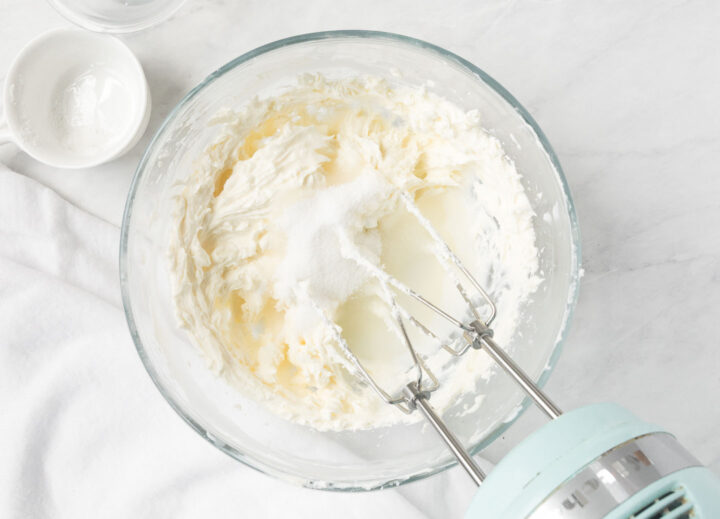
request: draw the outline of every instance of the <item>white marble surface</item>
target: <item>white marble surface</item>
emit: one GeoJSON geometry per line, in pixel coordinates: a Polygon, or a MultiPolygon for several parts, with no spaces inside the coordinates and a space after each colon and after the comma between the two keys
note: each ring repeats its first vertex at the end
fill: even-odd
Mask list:
{"type": "MultiPolygon", "coordinates": [[[[382,1],[190,0],[172,19],[153,29],[123,37],[142,62],[151,87],[154,109],[147,135],[129,155],[110,164],[87,171],[60,171],[36,163],[10,146],[0,147],[0,161],[53,187],[66,198],[113,223],[120,223],[125,195],[137,161],[152,132],[180,97],[216,67],[258,45],[293,34],[340,28],[374,29],[403,33],[441,45],[474,62],[507,87],[533,114],[557,151],[572,190],[580,218],[586,274],[570,338],[547,390],[563,408],[572,408],[586,402],[618,401],[648,420],[665,425],[702,460],[720,470],[720,165],[720,30],[720,3],[713,1],[594,1],[382,1]]],[[[3,0],[0,4],[0,80],[17,51],[33,36],[47,29],[69,25],[42,0],[3,0]]],[[[472,496],[472,485],[457,468],[446,474],[396,490],[418,505],[417,517],[459,517],[472,496]]],[[[528,413],[490,455],[495,458],[528,429],[543,423],[538,413],[528,413]]],[[[374,496],[347,496],[349,510],[374,496]]]]}

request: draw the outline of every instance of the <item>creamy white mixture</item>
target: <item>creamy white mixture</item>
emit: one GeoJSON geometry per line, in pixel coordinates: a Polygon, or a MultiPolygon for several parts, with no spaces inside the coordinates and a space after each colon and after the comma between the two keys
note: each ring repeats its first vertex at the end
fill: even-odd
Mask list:
{"type": "MultiPolygon", "coordinates": [[[[313,76],[299,78],[296,85],[273,97],[257,100],[217,117],[218,137],[199,159],[194,170],[182,184],[177,201],[176,227],[170,243],[171,271],[177,317],[212,368],[243,393],[284,418],[322,430],[368,428],[421,419],[417,414],[407,416],[385,403],[358,378],[332,333],[331,321],[337,324],[351,349],[388,392],[411,380],[410,362],[377,279],[363,262],[377,265],[458,317],[467,316],[467,309],[435,253],[430,236],[406,208],[401,193],[407,193],[423,215],[491,293],[499,308],[494,330],[500,344],[507,343],[514,333],[521,306],[540,284],[532,219],[533,212],[513,164],[507,159],[498,141],[482,129],[478,112],[467,112],[424,89],[393,86],[377,78],[329,79],[313,76]]],[[[426,336],[410,326],[411,338],[442,385],[431,399],[435,407],[443,410],[474,389],[476,380],[488,373],[490,362],[483,353],[471,350],[458,362],[426,336]]],[[[400,293],[397,301],[441,336],[457,332],[400,293]]]]}

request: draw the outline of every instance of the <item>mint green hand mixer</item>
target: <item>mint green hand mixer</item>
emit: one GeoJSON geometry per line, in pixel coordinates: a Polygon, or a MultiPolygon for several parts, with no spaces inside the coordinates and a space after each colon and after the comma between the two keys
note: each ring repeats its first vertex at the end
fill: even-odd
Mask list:
{"type": "MultiPolygon", "coordinates": [[[[435,429],[479,489],[466,515],[470,518],[505,519],[677,519],[681,518],[720,519],[720,479],[700,463],[668,432],[640,420],[622,407],[612,404],[589,405],[564,414],[534,383],[493,339],[492,325],[497,310],[493,300],[421,214],[408,195],[402,193],[407,211],[414,215],[433,240],[437,256],[453,279],[468,308],[470,319],[457,319],[361,256],[357,251],[353,255],[380,283],[413,364],[413,379],[395,394],[390,394],[381,387],[352,351],[336,325],[332,327],[345,353],[363,379],[385,401],[407,414],[418,410],[435,429]],[[527,395],[552,421],[533,433],[506,455],[488,476],[484,473],[431,406],[429,400],[440,384],[416,351],[407,333],[405,322],[409,322],[439,342],[449,354],[460,357],[471,348],[484,350],[523,390],[527,395]],[[463,334],[462,341],[444,342],[398,303],[392,289],[409,296],[458,328],[463,334]],[[472,287],[477,296],[470,297],[461,279],[472,287]]],[[[353,246],[345,240],[344,247],[353,246]]]]}

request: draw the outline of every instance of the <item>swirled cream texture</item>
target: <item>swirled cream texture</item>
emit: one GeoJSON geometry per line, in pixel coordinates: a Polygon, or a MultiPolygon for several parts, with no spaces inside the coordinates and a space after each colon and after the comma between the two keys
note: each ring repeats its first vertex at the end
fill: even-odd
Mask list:
{"type": "MultiPolygon", "coordinates": [[[[458,317],[469,317],[468,310],[437,254],[431,237],[408,208],[408,200],[435,229],[493,296],[499,308],[494,330],[500,344],[512,338],[522,305],[540,283],[532,219],[533,212],[514,166],[506,157],[499,142],[482,129],[478,112],[468,112],[421,88],[395,86],[376,78],[331,79],[309,75],[277,95],[253,101],[217,116],[217,138],[198,159],[195,168],[178,189],[176,223],[170,244],[171,274],[177,318],[215,371],[241,392],[284,418],[322,430],[361,429],[417,420],[388,405],[360,378],[340,346],[333,330],[340,329],[350,348],[384,388],[391,394],[413,378],[411,364],[383,288],[369,266],[379,267],[458,317]]],[[[489,362],[482,352],[472,350],[456,361],[434,341],[409,324],[411,339],[441,383],[432,403],[441,410],[456,404],[461,396],[473,392],[477,379],[488,374],[489,362]]],[[[397,303],[448,341],[459,335],[448,325],[397,292],[397,303]]]]}

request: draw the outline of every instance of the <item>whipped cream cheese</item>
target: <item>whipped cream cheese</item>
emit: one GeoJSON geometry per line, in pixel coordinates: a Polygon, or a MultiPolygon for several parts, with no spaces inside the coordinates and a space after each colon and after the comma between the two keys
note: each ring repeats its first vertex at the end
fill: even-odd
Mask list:
{"type": "MultiPolygon", "coordinates": [[[[375,264],[458,317],[467,316],[467,309],[433,249],[432,239],[402,202],[406,192],[422,214],[491,294],[499,309],[494,328],[499,344],[507,343],[513,335],[523,303],[541,283],[532,220],[534,215],[513,163],[507,159],[499,142],[482,129],[477,111],[467,112],[424,89],[392,85],[378,78],[348,78],[333,80],[320,76],[303,76],[280,94],[256,100],[217,116],[217,138],[198,159],[195,168],[178,187],[176,215],[169,248],[174,303],[178,321],[207,360],[210,367],[238,390],[284,418],[322,430],[362,429],[421,419],[417,414],[405,415],[381,400],[357,375],[334,338],[330,320],[338,325],[353,352],[389,392],[412,380],[410,361],[379,283],[363,262],[375,264]]],[[[459,361],[443,351],[437,343],[409,325],[412,340],[442,384],[431,400],[440,411],[454,405],[460,396],[472,392],[479,377],[487,376],[491,363],[482,352],[471,350],[459,361]]],[[[441,336],[453,338],[458,332],[400,293],[397,301],[441,336]]]]}

